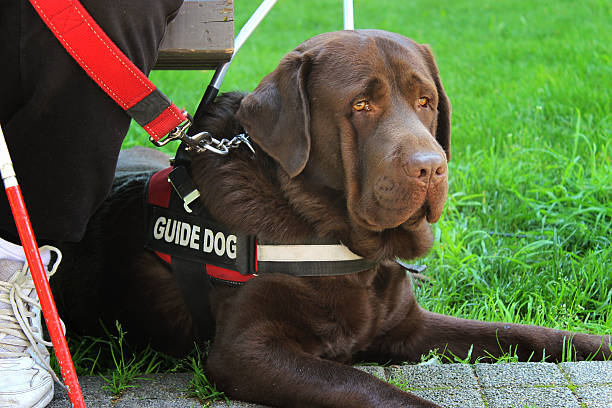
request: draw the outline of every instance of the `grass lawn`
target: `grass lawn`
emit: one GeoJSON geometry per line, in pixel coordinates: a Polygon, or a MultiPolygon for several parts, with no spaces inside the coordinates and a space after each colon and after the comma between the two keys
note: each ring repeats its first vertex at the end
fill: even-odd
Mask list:
{"type": "MultiPolygon", "coordinates": [[[[449,197],[442,220],[435,225],[436,241],[433,251],[423,260],[433,284],[417,289],[421,304],[430,310],[467,318],[546,325],[550,327],[612,335],[612,159],[612,3],[607,0],[560,0],[553,2],[518,0],[434,0],[427,2],[387,0],[355,0],[355,27],[391,30],[431,45],[437,58],[442,79],[453,106],[453,134],[449,197]]],[[[314,34],[341,29],[342,13],[340,0],[281,0],[240,51],[221,90],[252,90],[261,78],[274,68],[283,55],[314,34]]],[[[151,75],[152,80],[179,105],[193,112],[212,73],[158,70],[151,75]]],[[[236,0],[235,7],[237,28],[242,25],[260,1],[236,0]]],[[[133,126],[123,147],[148,144],[145,133],[133,126]]]]}

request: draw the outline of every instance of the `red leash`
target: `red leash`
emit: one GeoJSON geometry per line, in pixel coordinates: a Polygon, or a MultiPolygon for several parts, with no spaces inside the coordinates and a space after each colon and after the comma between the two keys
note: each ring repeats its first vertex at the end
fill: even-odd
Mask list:
{"type": "Polygon", "coordinates": [[[187,114],[174,105],[123,53],[109,38],[80,3],[76,0],[30,0],[36,11],[69,53],[98,85],[138,123],[148,132],[154,142],[158,142],[168,134],[186,130],[185,124],[189,122],[187,114]]]}

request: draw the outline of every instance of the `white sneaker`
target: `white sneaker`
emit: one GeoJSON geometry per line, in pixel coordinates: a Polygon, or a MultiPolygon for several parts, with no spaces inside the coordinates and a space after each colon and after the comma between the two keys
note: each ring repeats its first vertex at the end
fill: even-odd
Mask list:
{"type": "MultiPolygon", "coordinates": [[[[53,380],[60,381],[49,365],[49,352],[46,348],[53,345],[42,338],[41,309],[30,272],[27,263],[2,258],[0,265],[0,407],[29,408],[43,408],[53,399],[53,380]]],[[[56,253],[57,258],[47,273],[48,278],[54,274],[61,259],[61,252],[55,247],[42,247],[40,252],[44,250],[56,253]]]]}

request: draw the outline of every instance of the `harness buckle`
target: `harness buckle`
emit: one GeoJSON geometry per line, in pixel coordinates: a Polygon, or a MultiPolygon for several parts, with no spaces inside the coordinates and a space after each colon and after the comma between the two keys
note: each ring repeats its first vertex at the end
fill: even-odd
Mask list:
{"type": "Polygon", "coordinates": [[[194,211],[188,206],[200,197],[200,192],[196,189],[194,190],[193,190],[183,198],[183,204],[184,208],[187,213],[191,213],[194,211]]]}
{"type": "Polygon", "coordinates": [[[184,166],[176,166],[168,175],[168,180],[173,187],[178,196],[180,197],[183,202],[183,208],[188,213],[192,213],[193,209],[189,206],[200,197],[200,193],[197,187],[189,175],[184,166]]]}

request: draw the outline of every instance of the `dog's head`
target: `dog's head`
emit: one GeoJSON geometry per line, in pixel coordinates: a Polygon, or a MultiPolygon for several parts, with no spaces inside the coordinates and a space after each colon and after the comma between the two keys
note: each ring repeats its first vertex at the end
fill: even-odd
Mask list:
{"type": "Polygon", "coordinates": [[[237,117],[260,147],[277,161],[290,177],[302,177],[310,183],[341,191],[346,198],[350,222],[362,229],[378,233],[399,227],[404,230],[422,229],[426,221],[433,223],[440,217],[448,188],[447,161],[450,157],[450,122],[451,106],[442,86],[434,59],[429,48],[400,35],[379,30],[358,30],[322,34],[307,41],[285,56],[275,71],[264,78],[256,90],[243,99],[237,117]]]}

